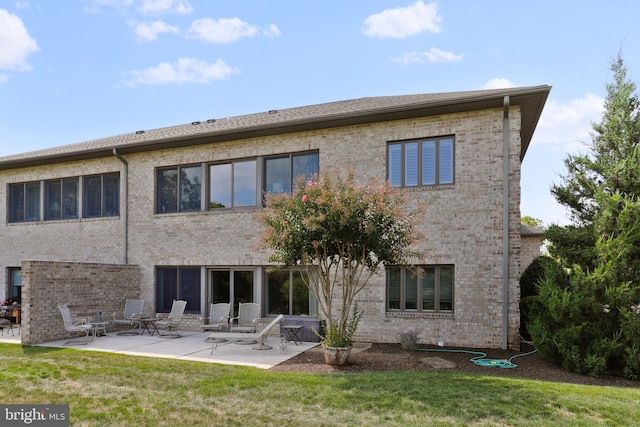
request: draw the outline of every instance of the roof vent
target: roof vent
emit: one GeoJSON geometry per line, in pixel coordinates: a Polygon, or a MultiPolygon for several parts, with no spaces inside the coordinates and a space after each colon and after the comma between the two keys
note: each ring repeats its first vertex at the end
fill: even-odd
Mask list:
{"type": "Polygon", "coordinates": [[[143,134],[146,132],[143,130],[139,130],[134,133],[138,134],[143,134]]]}
{"type": "Polygon", "coordinates": [[[215,119],[209,119],[208,118],[207,123],[213,123],[217,120],[215,119]]]}
{"type": "Polygon", "coordinates": [[[270,114],[274,114],[278,113],[278,110],[269,110],[268,114],[269,113],[270,114]]]}
{"type": "Polygon", "coordinates": [[[194,125],[199,125],[200,123],[200,121],[195,121],[190,124],[194,125]]]}

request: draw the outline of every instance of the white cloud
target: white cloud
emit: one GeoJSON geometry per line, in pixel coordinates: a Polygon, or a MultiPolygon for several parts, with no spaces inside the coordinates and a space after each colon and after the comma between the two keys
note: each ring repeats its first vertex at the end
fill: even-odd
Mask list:
{"type": "MultiPolygon", "coordinates": [[[[600,120],[604,107],[604,99],[591,93],[587,93],[584,97],[570,100],[566,103],[561,103],[555,100],[547,100],[532,139],[532,144],[543,144],[556,145],[556,151],[561,151],[569,153],[579,151],[590,138],[590,133],[592,129],[592,123],[600,120]]],[[[479,89],[496,89],[517,87],[514,83],[505,78],[493,78],[479,89]]]]}
{"type": "Polygon", "coordinates": [[[486,84],[481,87],[480,89],[493,89],[510,88],[517,87],[514,83],[509,80],[505,78],[494,78],[489,80],[486,84]]]}
{"type": "Polygon", "coordinates": [[[404,65],[409,65],[413,63],[424,63],[428,61],[429,63],[450,62],[457,62],[462,60],[464,56],[463,54],[456,54],[435,48],[431,48],[429,51],[419,52],[408,52],[403,55],[404,56],[391,58],[391,59],[404,65]]]}
{"type": "Polygon", "coordinates": [[[136,7],[137,11],[144,15],[155,15],[172,13],[183,14],[191,13],[194,10],[188,0],[85,0],[87,3],[84,8],[84,12],[93,14],[102,12],[104,8],[112,8],[122,13],[126,13],[130,7],[136,7]]]}
{"type": "Polygon", "coordinates": [[[193,9],[188,0],[142,0],[138,10],[145,15],[154,15],[166,13],[171,13],[186,14],[191,13],[193,9]]]}
{"type": "Polygon", "coordinates": [[[127,8],[133,4],[134,0],[86,0],[87,2],[83,8],[84,12],[90,14],[94,14],[101,13],[103,7],[113,8],[118,10],[123,11],[127,8]]]}
{"type": "Polygon", "coordinates": [[[143,40],[150,41],[157,40],[159,34],[166,33],[179,34],[180,32],[179,27],[171,26],[166,23],[162,21],[155,21],[153,22],[141,22],[133,23],[134,28],[134,32],[138,39],[143,40]]]}
{"type": "Polygon", "coordinates": [[[363,33],[368,36],[382,38],[403,38],[423,32],[439,33],[442,30],[439,24],[442,19],[438,14],[438,4],[434,2],[427,4],[420,0],[410,6],[391,9],[385,9],[383,12],[369,16],[364,22],[365,26],[363,33]]]}
{"type": "Polygon", "coordinates": [[[0,9],[0,70],[29,70],[31,68],[27,61],[27,56],[31,53],[39,49],[37,43],[29,34],[21,19],[17,16],[3,9],[0,9]]]}
{"type": "Polygon", "coordinates": [[[166,62],[161,63],[157,66],[140,71],[133,71],[125,73],[133,77],[129,80],[123,83],[133,87],[144,84],[181,84],[190,83],[207,84],[213,81],[225,79],[238,71],[219,59],[213,63],[191,58],[180,58],[177,62],[173,64],[166,62]]]}
{"type": "Polygon", "coordinates": [[[280,35],[279,28],[272,23],[268,30],[263,30],[256,26],[252,25],[237,18],[224,18],[217,20],[208,18],[194,20],[187,33],[189,37],[202,40],[211,43],[229,43],[245,37],[253,37],[261,34],[271,37],[276,37],[280,35]]]}
{"type": "Polygon", "coordinates": [[[266,36],[274,38],[275,37],[279,37],[281,33],[280,32],[279,28],[274,24],[270,24],[269,27],[269,29],[263,31],[266,36]]]}
{"type": "Polygon", "coordinates": [[[125,7],[129,6],[134,3],[134,0],[90,0],[90,2],[97,6],[118,7],[125,7]]]}
{"type": "Polygon", "coordinates": [[[598,122],[602,116],[605,99],[588,92],[583,98],[575,99],[563,104],[553,100],[548,100],[544,108],[532,140],[532,144],[555,144],[563,151],[568,153],[581,151],[584,146],[584,142],[589,141],[593,122],[598,122]]]}

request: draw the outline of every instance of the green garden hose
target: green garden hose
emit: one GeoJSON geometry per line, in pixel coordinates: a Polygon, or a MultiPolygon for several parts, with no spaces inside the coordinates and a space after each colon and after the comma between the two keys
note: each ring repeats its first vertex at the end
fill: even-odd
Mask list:
{"type": "Polygon", "coordinates": [[[433,352],[438,352],[461,353],[477,355],[469,360],[476,365],[487,367],[512,368],[517,368],[517,365],[511,361],[516,358],[529,355],[535,353],[536,350],[513,356],[508,359],[487,359],[487,354],[483,352],[472,351],[468,350],[442,349],[436,349],[416,348],[416,351],[433,352]]]}

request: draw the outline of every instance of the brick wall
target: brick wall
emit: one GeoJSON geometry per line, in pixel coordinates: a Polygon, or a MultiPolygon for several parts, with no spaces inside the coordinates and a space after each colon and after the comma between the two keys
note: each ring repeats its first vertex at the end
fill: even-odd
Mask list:
{"type": "Polygon", "coordinates": [[[21,335],[23,344],[35,344],[69,338],[73,335],[65,330],[61,314],[57,306],[66,303],[74,317],[89,317],[94,318],[97,312],[101,312],[103,320],[109,320],[114,312],[122,313],[127,298],[139,298],[139,267],[132,265],[102,264],[35,261],[23,261],[22,266],[23,287],[22,294],[22,328],[21,335]]]}
{"type": "Polygon", "coordinates": [[[536,257],[541,255],[541,246],[544,240],[544,236],[528,236],[522,238],[521,260],[522,264],[522,270],[524,271],[531,263],[536,257]]]}
{"type": "MultiPolygon", "coordinates": [[[[268,253],[257,248],[262,230],[259,219],[262,208],[246,208],[160,215],[155,213],[156,171],[159,167],[213,162],[311,150],[319,151],[320,172],[344,171],[348,166],[354,170],[357,181],[364,183],[371,177],[386,180],[387,142],[446,135],[455,135],[455,185],[413,189],[409,191],[415,202],[426,203],[426,211],[418,227],[425,237],[417,249],[426,255],[416,262],[428,264],[451,264],[455,266],[454,314],[386,313],[384,275],[375,276],[358,300],[365,314],[357,333],[356,339],[377,342],[397,342],[399,334],[409,328],[421,330],[422,342],[475,347],[500,347],[502,338],[503,205],[502,201],[503,109],[488,110],[311,131],[126,155],[129,166],[129,262],[139,266],[139,287],[134,288],[151,308],[155,307],[155,266],[194,266],[254,269],[257,279],[254,295],[260,302],[263,268],[267,265],[268,253]]],[[[111,263],[122,262],[123,212],[116,218],[57,221],[28,224],[7,224],[4,210],[0,209],[0,232],[3,240],[12,242],[11,250],[0,250],[0,268],[19,266],[23,259],[111,263]]],[[[510,112],[511,137],[509,161],[509,305],[508,334],[510,347],[518,348],[519,312],[519,277],[523,268],[520,257],[520,108],[514,105],[510,112]]],[[[0,206],[6,206],[6,183],[122,170],[123,165],[117,158],[107,158],[0,172],[0,206]]],[[[186,316],[185,328],[198,329],[200,316],[186,316]]]]}

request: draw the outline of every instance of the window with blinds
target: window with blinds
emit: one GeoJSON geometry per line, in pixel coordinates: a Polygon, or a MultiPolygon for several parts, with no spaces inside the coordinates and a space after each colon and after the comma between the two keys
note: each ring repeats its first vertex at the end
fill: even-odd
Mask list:
{"type": "Polygon", "coordinates": [[[388,148],[387,176],[392,186],[401,187],[411,187],[450,184],[454,184],[454,136],[431,138],[415,141],[408,141],[389,143],[388,148]]]}
{"type": "Polygon", "coordinates": [[[411,269],[400,267],[391,267],[386,270],[387,311],[428,312],[453,312],[454,269],[453,265],[421,265],[411,269]]]}

